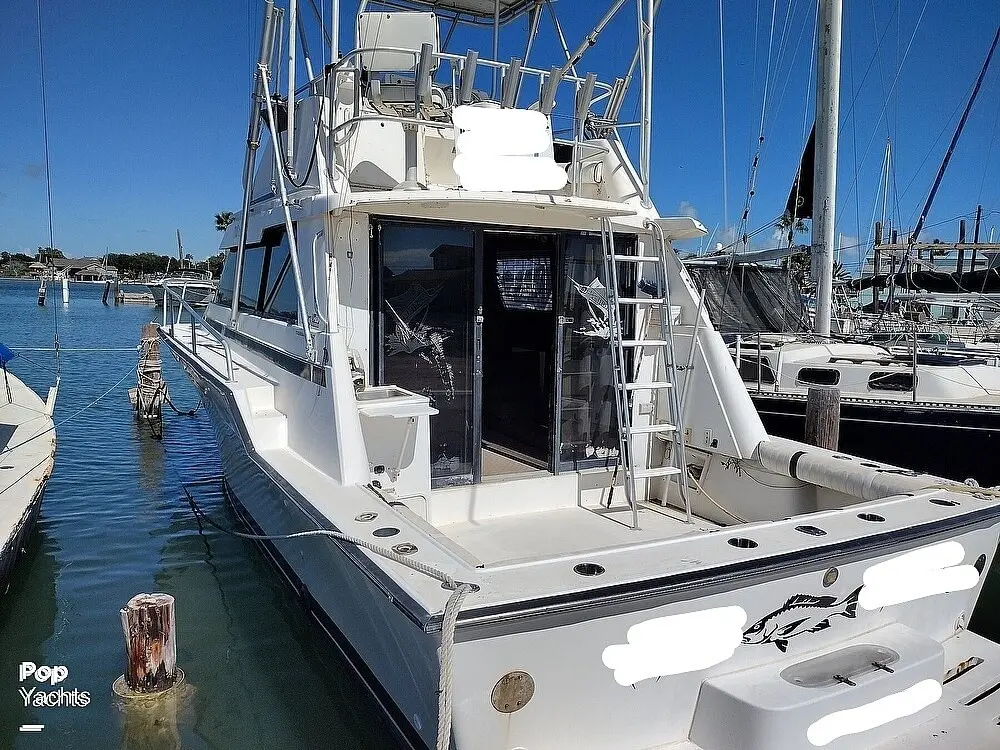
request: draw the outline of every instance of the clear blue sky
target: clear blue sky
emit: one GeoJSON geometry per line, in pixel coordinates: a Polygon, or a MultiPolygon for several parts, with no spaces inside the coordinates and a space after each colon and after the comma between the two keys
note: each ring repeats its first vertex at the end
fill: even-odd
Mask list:
{"type": "MultiPolygon", "coordinates": [[[[260,1],[186,3],[43,0],[42,19],[46,56],[55,243],[69,255],[96,255],[105,250],[173,252],[175,228],[181,231],[186,251],[201,259],[217,250],[216,211],[238,209],[249,85],[250,51],[256,44],[260,1]]],[[[661,214],[694,213],[721,238],[738,226],[748,188],[748,168],[756,147],[765,79],[769,79],[763,146],[749,228],[763,227],[781,213],[812,112],[812,56],[815,4],[809,0],[724,0],[728,207],[723,190],[719,4],[664,1],[657,21],[653,195],[661,214]]],[[[997,0],[845,2],[838,230],[849,245],[868,235],[886,137],[893,138],[899,216],[904,227],[913,225],[1000,18],[997,0]]],[[[0,161],[0,249],[17,250],[47,244],[35,0],[7,0],[0,30],[0,88],[4,100],[0,161]]],[[[987,213],[984,227],[1000,226],[1000,59],[996,59],[930,217],[925,239],[956,237],[958,215],[971,215],[980,202],[987,213]]],[[[632,56],[633,21],[624,18],[612,25],[579,67],[608,79],[623,72],[632,56]]],[[[605,1],[558,0],[570,47],[580,40],[605,8],[605,1]]],[[[546,19],[530,63],[546,67],[556,61],[557,46],[546,19]]],[[[523,21],[507,28],[501,56],[520,55],[523,21]]],[[[474,43],[487,53],[487,37],[457,33],[449,49],[461,52],[474,43]]],[[[345,16],[341,46],[349,47],[354,24],[345,16]]],[[[766,247],[771,232],[764,231],[756,242],[766,247]]]]}

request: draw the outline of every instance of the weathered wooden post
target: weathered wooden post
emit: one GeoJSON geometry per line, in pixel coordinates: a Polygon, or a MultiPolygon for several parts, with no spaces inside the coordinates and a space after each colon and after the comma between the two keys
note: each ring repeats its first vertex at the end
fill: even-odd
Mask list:
{"type": "Polygon", "coordinates": [[[167,594],[149,594],[144,593],[133,596],[119,612],[125,640],[126,660],[125,674],[121,677],[127,692],[138,695],[151,695],[170,689],[183,677],[183,672],[177,667],[175,634],[174,597],[167,594]]]}
{"type": "Polygon", "coordinates": [[[182,746],[177,720],[193,691],[176,662],[176,637],[173,596],[161,593],[151,594],[142,593],[132,597],[119,612],[125,641],[126,664],[124,673],[114,683],[113,692],[122,699],[123,723],[122,750],[179,750],[182,746]]]}
{"type": "Polygon", "coordinates": [[[809,387],[807,396],[804,443],[834,451],[838,449],[839,439],[840,407],[840,390],[835,388],[829,388],[809,387]]]}
{"type": "Polygon", "coordinates": [[[162,366],[157,328],[155,322],[143,325],[137,370],[137,380],[136,387],[129,390],[129,397],[138,419],[146,419],[156,436],[162,426],[162,404],[169,397],[162,375],[162,366]]]}

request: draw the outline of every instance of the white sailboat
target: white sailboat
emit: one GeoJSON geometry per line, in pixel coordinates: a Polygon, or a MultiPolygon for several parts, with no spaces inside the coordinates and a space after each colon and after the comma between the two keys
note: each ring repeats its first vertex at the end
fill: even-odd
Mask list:
{"type": "MultiPolygon", "coordinates": [[[[706,232],[696,219],[659,217],[650,199],[654,2],[638,2],[636,66],[641,70],[639,168],[633,168],[619,134],[630,72],[607,84],[584,72],[585,52],[626,2],[616,0],[577,50],[554,62],[530,53],[541,23],[559,16],[546,0],[407,0],[361,3],[354,47],[315,73],[294,0],[285,13],[267,1],[245,165],[243,210],[222,239],[227,256],[218,294],[201,316],[168,284],[161,335],[202,393],[215,424],[228,488],[236,507],[404,736],[415,747],[503,750],[511,748],[930,748],[946,733],[951,747],[994,747],[1000,710],[1000,647],[966,629],[1000,536],[1000,497],[767,435],[721,337],[712,327],[671,243],[706,232]],[[441,31],[466,23],[494,29],[493,53],[452,54],[441,31]],[[498,60],[499,37],[528,27],[522,58],[498,60]],[[668,287],[655,298],[637,290],[639,268],[660,271],[668,287]],[[279,50],[285,49],[286,99],[272,92],[279,50]]],[[[333,2],[333,41],[338,40],[339,3],[333,2]]]]}
{"type": "Polygon", "coordinates": [[[6,592],[11,574],[26,545],[39,514],[46,484],[54,466],[56,438],[52,415],[55,403],[58,383],[49,390],[48,397],[44,400],[6,369],[8,363],[16,354],[0,343],[0,596],[6,592]]]}

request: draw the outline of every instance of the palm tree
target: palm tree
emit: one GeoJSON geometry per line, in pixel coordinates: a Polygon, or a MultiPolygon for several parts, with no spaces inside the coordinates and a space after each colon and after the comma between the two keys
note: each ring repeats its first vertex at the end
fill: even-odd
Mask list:
{"type": "Polygon", "coordinates": [[[218,231],[225,232],[229,226],[235,221],[235,214],[232,212],[226,211],[215,214],[215,226],[218,231]]]}
{"type": "Polygon", "coordinates": [[[775,227],[783,231],[786,235],[789,246],[791,246],[793,239],[795,233],[803,233],[809,230],[803,218],[793,218],[792,214],[785,212],[775,223],[775,227]]]}
{"type": "Polygon", "coordinates": [[[835,261],[833,267],[833,278],[835,282],[849,282],[853,278],[850,271],[839,261],[835,261]]]}

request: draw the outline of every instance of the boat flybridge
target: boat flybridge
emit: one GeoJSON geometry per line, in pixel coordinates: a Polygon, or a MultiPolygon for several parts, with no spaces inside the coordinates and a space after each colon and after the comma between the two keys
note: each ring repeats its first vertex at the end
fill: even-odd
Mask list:
{"type": "MultiPolygon", "coordinates": [[[[650,200],[653,2],[616,0],[581,43],[553,62],[531,47],[543,26],[565,41],[555,4],[544,0],[399,0],[363,3],[354,21],[355,48],[319,61],[308,53],[338,39],[339,5],[333,2],[333,33],[316,45],[294,0],[283,10],[267,2],[248,133],[243,209],[222,240],[227,256],[217,295],[202,316],[169,285],[161,334],[203,395],[215,423],[229,492],[237,508],[406,739],[415,747],[497,750],[555,748],[833,748],[996,747],[1000,739],[1000,648],[966,629],[1000,535],[998,495],[767,435],[723,340],[713,328],[671,244],[706,231],[694,218],[660,218],[650,200]],[[639,30],[632,68],[608,83],[585,71],[588,51],[608,24],[639,30]],[[452,40],[492,32],[493,53],[451,52],[452,40]],[[626,154],[627,128],[638,131],[638,169],[626,154]],[[655,298],[638,289],[641,278],[666,279],[655,298]],[[620,117],[625,101],[638,103],[638,123],[620,117]],[[525,27],[514,59],[500,58],[525,27]]],[[[574,14],[599,13],[592,4],[574,4],[574,14]]]]}

